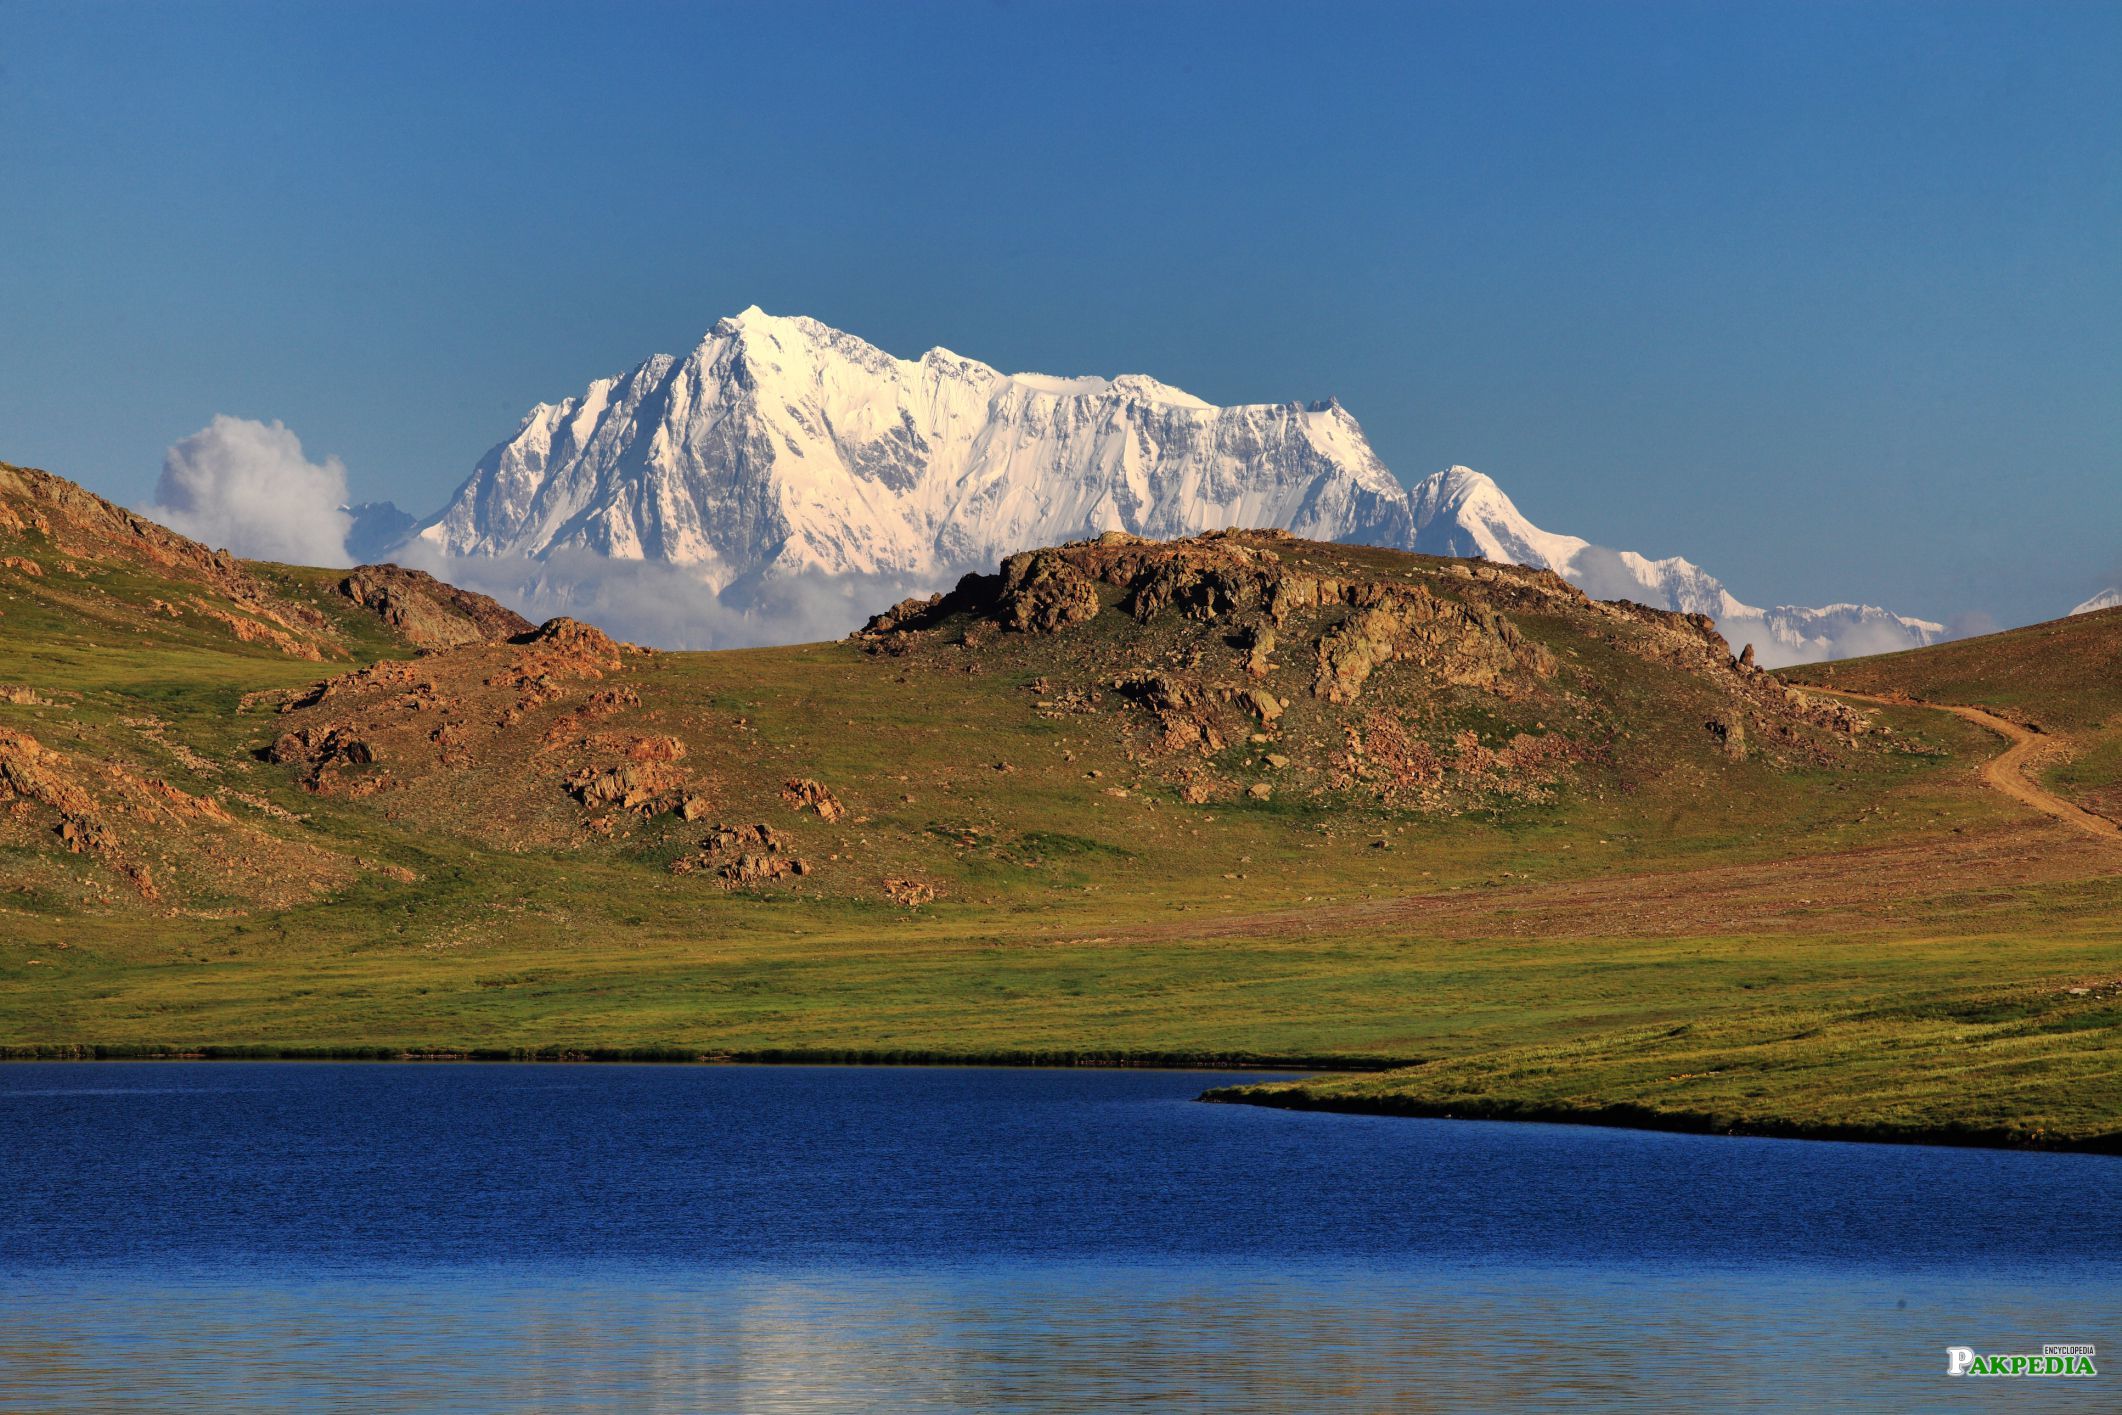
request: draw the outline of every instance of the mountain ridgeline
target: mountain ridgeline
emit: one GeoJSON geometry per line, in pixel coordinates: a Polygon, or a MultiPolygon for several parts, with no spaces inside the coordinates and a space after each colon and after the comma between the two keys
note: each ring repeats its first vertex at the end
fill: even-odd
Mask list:
{"type": "MultiPolygon", "coordinates": [[[[597,582],[630,565],[676,567],[683,581],[651,592],[747,612],[825,583],[939,589],[1014,552],[1116,530],[1157,539],[1236,527],[1283,528],[1302,538],[1499,560],[1553,571],[1599,595],[1719,618],[1734,641],[1754,641],[1765,664],[1927,644],[1944,626],[1860,605],[1760,608],[1740,601],[1692,562],[1611,551],[1533,526],[1488,476],[1457,466],[1404,488],[1373,451],[1356,419],[1336,401],[1219,407],[1153,379],[1009,375],[941,348],[905,361],[813,319],[773,317],[753,308],[721,322],[684,358],[659,355],[572,398],[534,408],[514,435],[490,451],[443,511],[419,528],[405,553],[447,577],[624,619],[623,597],[597,582]]],[[[732,630],[755,639],[794,633],[785,616],[732,630]]],[[[850,599],[833,612],[857,623],[850,599]]]]}

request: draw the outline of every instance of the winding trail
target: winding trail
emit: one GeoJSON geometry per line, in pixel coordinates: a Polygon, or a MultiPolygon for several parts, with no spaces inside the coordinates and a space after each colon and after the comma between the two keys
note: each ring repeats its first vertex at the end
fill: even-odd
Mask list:
{"type": "Polygon", "coordinates": [[[1927,702],[1809,686],[1808,690],[1875,705],[1897,708],[1923,708],[1950,713],[2002,737],[2008,743],[2006,750],[1981,765],[1980,776],[1988,786],[2042,813],[2069,824],[2089,834],[2108,840],[2122,839],[2122,825],[2092,813],[2045,789],[2031,773],[2040,760],[2066,748],[2065,740],[2042,734],[1982,709],[1964,705],[1927,702]]]}

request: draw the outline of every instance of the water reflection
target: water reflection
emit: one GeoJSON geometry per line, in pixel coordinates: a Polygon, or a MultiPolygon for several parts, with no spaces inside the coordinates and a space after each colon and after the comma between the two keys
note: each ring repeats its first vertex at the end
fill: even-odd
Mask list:
{"type": "MultiPolygon", "coordinates": [[[[14,1318],[0,1344],[0,1409],[728,1410],[782,1412],[873,1410],[1058,1412],[1143,1406],[1242,1411],[1585,1408],[1939,1408],[1996,1398],[1995,1388],[1945,1378],[1941,1331],[1964,1332],[1990,1349],[2026,1349],[2067,1337],[2111,1343],[2122,1308],[2112,1284],[2083,1277],[2053,1285],[1915,1276],[1843,1278],[1468,1266],[1378,1271],[1342,1267],[1043,1263],[941,1273],[898,1270],[608,1274],[594,1281],[532,1271],[454,1271],[314,1282],[265,1274],[149,1284],[112,1276],[54,1275],[0,1292],[14,1318]]],[[[2066,1383],[2017,1382],[2010,1393],[2014,1409],[2083,1409],[2106,1393],[2066,1383]]]]}
{"type": "MultiPolygon", "coordinates": [[[[1996,1383],[1944,1377],[1946,1345],[2012,1352],[2083,1340],[2122,1360],[2122,1159],[1740,1140],[1599,1130],[1307,1115],[1191,1103],[1218,1076],[1156,1073],[603,1067],[96,1064],[0,1066],[0,1411],[376,1409],[384,1410],[1069,1411],[1143,1407],[1232,1411],[1851,1407],[1932,1409],[2002,1400],[1996,1383]]],[[[2112,1406],[2113,1373],[2095,1383],[2013,1382],[2007,1399],[2021,1410],[2112,1406]]]]}

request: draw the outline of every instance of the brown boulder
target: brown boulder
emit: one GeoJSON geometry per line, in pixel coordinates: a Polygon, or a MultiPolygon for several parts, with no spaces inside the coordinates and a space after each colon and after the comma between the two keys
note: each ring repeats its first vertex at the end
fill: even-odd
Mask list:
{"type": "Polygon", "coordinates": [[[797,811],[812,809],[826,822],[835,822],[845,816],[845,808],[831,790],[819,782],[806,778],[797,778],[786,781],[782,794],[784,802],[797,811]]]}
{"type": "Polygon", "coordinates": [[[895,904],[912,909],[934,901],[938,894],[933,886],[923,881],[901,878],[889,878],[884,881],[886,895],[895,904]]]}
{"type": "Polygon", "coordinates": [[[1076,566],[1056,552],[1040,551],[1013,555],[1002,563],[1003,585],[995,616],[1005,629],[1019,633],[1053,634],[1071,625],[1094,619],[1102,607],[1094,584],[1076,566]]]}
{"type": "Polygon", "coordinates": [[[1276,636],[1272,628],[1262,625],[1255,625],[1250,632],[1246,668],[1249,675],[1256,678],[1266,678],[1273,668],[1270,657],[1276,646],[1276,636]]]}

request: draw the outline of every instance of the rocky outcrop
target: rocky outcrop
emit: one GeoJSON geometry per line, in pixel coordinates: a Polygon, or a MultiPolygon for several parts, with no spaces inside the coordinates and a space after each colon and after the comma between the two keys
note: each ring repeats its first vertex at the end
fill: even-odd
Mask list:
{"type": "Polygon", "coordinates": [[[567,791],[589,810],[616,809],[652,815],[673,801],[679,783],[669,774],[655,767],[628,763],[610,766],[582,768],[566,780],[567,791]]]}
{"type": "Polygon", "coordinates": [[[1727,759],[1736,762],[1744,762],[1748,755],[1745,725],[1742,719],[1711,718],[1705,724],[1705,728],[1722,749],[1727,759]]]}
{"type": "Polygon", "coordinates": [[[792,853],[792,843],[784,833],[765,823],[715,826],[701,839],[695,852],[672,861],[670,871],[679,875],[708,872],[727,889],[754,887],[810,875],[810,863],[792,853]]]}
{"type": "Polygon", "coordinates": [[[1257,717],[1262,725],[1271,725],[1284,714],[1284,705],[1274,694],[1263,688],[1249,686],[1236,691],[1233,699],[1246,707],[1257,717]]]}
{"type": "Polygon", "coordinates": [[[1271,658],[1277,642],[1274,630],[1265,624],[1255,624],[1247,629],[1245,644],[1247,649],[1246,672],[1254,678],[1265,678],[1273,671],[1274,665],[1271,658]]]}
{"type": "Polygon", "coordinates": [[[891,902],[905,908],[914,909],[934,901],[938,895],[935,886],[915,878],[886,878],[884,885],[886,896],[891,902]]]}
{"type": "Polygon", "coordinates": [[[792,778],[785,783],[782,793],[784,803],[796,811],[811,810],[828,823],[837,821],[845,815],[845,809],[835,794],[820,782],[807,778],[792,778]]]}
{"type": "Polygon", "coordinates": [[[1359,597],[1370,600],[1318,639],[1312,694],[1338,704],[1354,703],[1369,675],[1386,664],[1405,658],[1419,664],[1435,681],[1452,686],[1486,687],[1514,671],[1547,678],[1555,672],[1552,656],[1526,641],[1509,621],[1491,612],[1435,596],[1420,587],[1365,587],[1359,597]]]}
{"type": "Polygon", "coordinates": [[[318,725],[305,727],[282,733],[266,751],[266,758],[273,762],[287,764],[305,764],[318,767],[340,764],[359,766],[372,765],[377,759],[377,754],[369,743],[356,735],[352,727],[341,725],[318,725]]]}
{"type": "MultiPolygon", "coordinates": [[[[1237,619],[1245,673],[1262,680],[1273,673],[1278,634],[1303,612],[1343,607],[1356,611],[1319,637],[1314,692],[1335,702],[1350,702],[1373,671],[1394,660],[1414,660],[1446,684],[1480,686],[1516,669],[1546,677],[1555,670],[1551,656],[1522,637],[1512,623],[1494,610],[1435,595],[1418,585],[1393,585],[1314,573],[1286,565],[1283,551],[1298,545],[1284,532],[1220,532],[1163,544],[1117,535],[1011,556],[996,576],[967,576],[950,595],[904,603],[870,621],[856,639],[890,649],[898,637],[928,630],[956,615],[970,615],[1019,632],[1053,634],[1096,618],[1102,607],[1096,584],[1116,586],[1121,604],[1139,624],[1171,611],[1205,623],[1237,619]]],[[[1550,575],[1512,570],[1507,581],[1521,596],[1581,601],[1582,596],[1550,575]]],[[[1170,724],[1174,709],[1139,682],[1131,691],[1170,724]]],[[[1506,574],[1484,566],[1490,581],[1503,582],[1506,574]]]]}
{"type": "Polygon", "coordinates": [[[550,619],[533,629],[511,636],[508,642],[531,651],[533,657],[553,662],[603,670],[616,670],[620,665],[620,645],[601,629],[563,616],[550,619]]]}
{"type": "Polygon", "coordinates": [[[1212,752],[1222,749],[1225,740],[1210,709],[1210,701],[1203,692],[1175,674],[1139,669],[1113,679],[1111,688],[1147,708],[1156,717],[1161,730],[1160,745],[1169,751],[1195,747],[1212,752]]]}
{"type": "Polygon", "coordinates": [[[499,641],[533,632],[533,625],[521,615],[486,596],[459,589],[424,572],[389,564],[359,566],[338,583],[337,592],[377,617],[417,647],[436,649],[471,643],[499,641]]]}
{"type": "Polygon", "coordinates": [[[36,803],[56,813],[59,819],[55,827],[70,849],[78,853],[102,842],[104,836],[93,797],[76,781],[76,770],[65,755],[51,750],[29,734],[0,727],[0,806],[11,802],[36,803]]]}
{"type": "Polygon", "coordinates": [[[1049,634],[1096,617],[1102,607],[1094,583],[1066,558],[1042,551],[1015,555],[1002,563],[1003,583],[995,616],[1004,628],[1015,632],[1049,634]]]}
{"type": "Polygon", "coordinates": [[[900,633],[920,628],[944,611],[946,596],[940,593],[922,597],[913,597],[901,601],[890,608],[871,617],[853,637],[857,640],[889,640],[900,633]]]}

